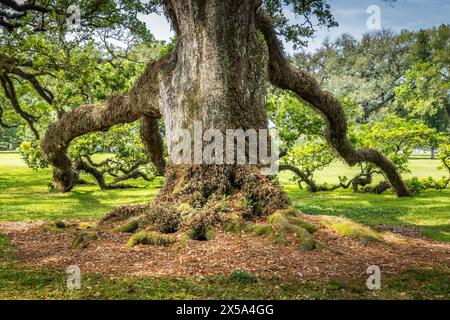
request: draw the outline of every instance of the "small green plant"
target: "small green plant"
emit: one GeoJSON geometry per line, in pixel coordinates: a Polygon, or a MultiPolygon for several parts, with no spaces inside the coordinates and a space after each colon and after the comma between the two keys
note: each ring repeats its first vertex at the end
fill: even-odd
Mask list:
{"type": "Polygon", "coordinates": [[[412,194],[417,195],[421,194],[421,193],[427,189],[426,186],[423,181],[416,177],[414,177],[412,178],[407,180],[406,183],[412,194]]]}
{"type": "Polygon", "coordinates": [[[229,277],[232,281],[243,283],[256,283],[258,280],[256,276],[244,271],[240,270],[236,270],[232,271],[229,277]]]}

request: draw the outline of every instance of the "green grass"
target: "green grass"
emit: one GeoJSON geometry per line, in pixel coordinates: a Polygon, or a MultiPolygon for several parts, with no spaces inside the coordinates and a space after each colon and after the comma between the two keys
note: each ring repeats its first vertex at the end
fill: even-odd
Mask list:
{"type": "Polygon", "coordinates": [[[327,192],[316,194],[311,194],[305,191],[299,191],[293,186],[286,186],[287,189],[294,202],[294,206],[303,212],[309,214],[320,214],[340,216],[344,216],[354,221],[372,226],[383,225],[391,225],[422,228],[424,235],[438,241],[450,242],[450,189],[439,191],[426,191],[422,195],[411,198],[398,198],[390,194],[383,195],[361,194],[356,194],[348,190],[331,192],[327,192]]]}
{"type": "Polygon", "coordinates": [[[304,280],[300,278],[281,279],[276,277],[257,276],[237,269],[228,275],[222,275],[198,278],[186,277],[149,277],[109,276],[93,274],[81,274],[81,290],[68,290],[66,283],[66,274],[60,270],[26,269],[14,261],[14,251],[9,242],[4,236],[0,234],[0,300],[11,299],[25,300],[30,299],[58,300],[63,299],[130,299],[134,300],[145,299],[156,299],[160,300],[173,299],[224,299],[228,300],[241,299],[249,300],[344,299],[450,299],[450,272],[446,270],[411,270],[399,276],[382,279],[381,290],[373,291],[367,289],[364,279],[347,282],[337,280],[325,281],[304,280]]]}
{"type": "MultiPolygon", "coordinates": [[[[48,185],[51,180],[51,170],[33,171],[24,164],[17,153],[0,152],[0,221],[87,219],[97,219],[118,205],[144,203],[156,195],[163,182],[158,180],[151,184],[141,181],[137,183],[143,188],[135,189],[102,191],[96,186],[77,186],[73,192],[63,194],[49,191],[48,185]]],[[[295,184],[289,181],[290,175],[283,171],[280,175],[280,180],[297,208],[308,214],[322,214],[344,216],[358,222],[374,226],[383,224],[388,225],[397,225],[423,228],[424,235],[439,241],[450,241],[450,189],[439,191],[430,190],[417,197],[400,199],[389,193],[382,195],[356,194],[349,190],[342,190],[312,194],[304,190],[300,190],[295,184]]],[[[418,157],[411,160],[411,175],[422,177],[432,176],[436,178],[445,175],[445,171],[439,170],[439,162],[418,157]]],[[[353,175],[355,170],[338,162],[317,175],[317,182],[337,182],[339,175],[353,175]]]]}
{"type": "MultiPolygon", "coordinates": [[[[357,194],[350,190],[339,190],[332,192],[323,192],[312,194],[304,190],[299,190],[298,186],[289,180],[291,175],[283,171],[280,175],[280,181],[293,201],[296,208],[308,214],[319,214],[343,216],[355,221],[372,226],[381,225],[391,225],[423,228],[423,235],[438,241],[450,242],[450,189],[438,191],[430,189],[419,196],[408,198],[399,198],[388,192],[382,195],[364,194],[357,194]]],[[[439,169],[440,161],[427,159],[423,157],[414,157],[410,163],[411,173],[403,175],[407,178],[415,176],[422,178],[431,177],[438,178],[446,175],[446,171],[439,169]]],[[[350,177],[357,171],[338,161],[330,167],[317,174],[317,183],[338,183],[338,176],[346,175],[350,177]]],[[[380,180],[379,176],[374,180],[380,180]]]]}
{"type": "Polygon", "coordinates": [[[81,275],[81,290],[68,290],[66,286],[66,274],[60,271],[38,270],[29,270],[16,265],[10,265],[0,264],[0,299],[49,299],[53,300],[64,299],[128,299],[137,300],[142,299],[149,300],[156,299],[160,300],[175,299],[224,299],[228,300],[241,299],[259,300],[336,299],[449,299],[450,272],[442,270],[411,270],[399,276],[382,280],[381,290],[374,291],[368,290],[365,286],[365,280],[347,282],[335,280],[331,281],[306,281],[299,278],[281,279],[273,277],[259,277],[253,276],[252,281],[244,281],[233,274],[226,276],[213,276],[201,278],[147,277],[104,276],[92,274],[81,275]]]}
{"type": "Polygon", "coordinates": [[[149,185],[141,181],[137,184],[142,188],[136,189],[114,190],[102,191],[96,186],[77,186],[73,192],[63,194],[49,191],[49,184],[51,180],[51,173],[49,169],[37,171],[33,171],[24,164],[17,153],[0,153],[0,221],[48,220],[53,219],[61,220],[68,219],[95,219],[99,218],[112,209],[122,204],[146,203],[157,194],[162,184],[161,178],[149,185]]]}

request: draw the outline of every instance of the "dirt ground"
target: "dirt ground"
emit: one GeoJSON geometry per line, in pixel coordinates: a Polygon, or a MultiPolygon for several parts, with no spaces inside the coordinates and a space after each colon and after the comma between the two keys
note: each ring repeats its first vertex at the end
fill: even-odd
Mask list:
{"type": "Polygon", "coordinates": [[[0,223],[0,231],[6,234],[16,249],[19,262],[28,267],[44,267],[65,269],[70,265],[78,265],[84,273],[94,273],[114,275],[159,276],[204,276],[216,274],[227,274],[233,270],[240,269],[254,274],[284,277],[303,277],[307,279],[357,279],[365,276],[368,265],[379,265],[385,276],[393,275],[409,269],[420,268],[450,268],[450,244],[435,242],[415,235],[411,236],[406,232],[400,235],[390,232],[383,234],[387,243],[375,243],[363,244],[358,240],[340,236],[327,229],[320,229],[315,235],[315,239],[327,245],[329,249],[319,249],[303,254],[295,243],[285,245],[272,243],[269,239],[246,233],[238,234],[218,232],[213,240],[204,242],[196,241],[189,241],[186,248],[180,252],[175,252],[169,247],[147,246],[127,247],[127,241],[130,235],[107,232],[100,232],[98,241],[90,243],[85,249],[72,249],[71,244],[74,236],[71,232],[55,233],[44,231],[41,227],[42,223],[21,223],[0,223]]]}

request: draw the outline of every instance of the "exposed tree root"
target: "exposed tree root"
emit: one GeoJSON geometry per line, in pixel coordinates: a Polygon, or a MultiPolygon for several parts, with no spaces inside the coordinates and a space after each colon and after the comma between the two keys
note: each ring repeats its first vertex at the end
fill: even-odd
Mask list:
{"type": "Polygon", "coordinates": [[[288,236],[294,236],[298,241],[302,250],[308,251],[318,247],[311,234],[316,231],[316,227],[300,218],[296,210],[290,207],[290,202],[285,193],[268,178],[260,175],[259,169],[255,166],[181,166],[171,166],[167,169],[165,186],[151,205],[143,206],[121,207],[113,211],[103,220],[103,224],[111,224],[116,225],[115,230],[120,232],[131,233],[138,231],[168,234],[181,232],[185,234],[173,250],[181,250],[188,239],[202,241],[211,240],[214,236],[216,227],[231,232],[250,232],[260,235],[265,235],[278,242],[287,242],[288,236]]]}
{"type": "Polygon", "coordinates": [[[172,237],[165,235],[159,234],[155,232],[139,232],[134,235],[129,239],[128,243],[128,247],[133,247],[140,244],[145,245],[152,245],[167,246],[175,242],[175,241],[172,237]]]}
{"type": "Polygon", "coordinates": [[[351,167],[362,162],[373,163],[382,169],[384,174],[392,186],[399,197],[408,196],[411,194],[405,183],[398,172],[395,164],[377,150],[369,149],[357,149],[352,145],[347,136],[348,126],[344,111],[339,102],[331,93],[322,90],[316,80],[310,75],[300,70],[295,70],[290,67],[283,51],[282,46],[277,37],[270,18],[259,12],[256,17],[256,22],[257,26],[264,35],[269,49],[269,78],[271,83],[275,86],[292,92],[321,114],[327,123],[326,138],[328,142],[351,167]]]}
{"type": "Polygon", "coordinates": [[[141,215],[143,213],[150,208],[150,204],[146,204],[142,205],[133,205],[121,206],[113,210],[106,215],[100,222],[100,224],[106,224],[111,223],[122,222],[127,220],[132,217],[141,215]]]}
{"type": "MultiPolygon", "coordinates": [[[[145,206],[122,207],[113,211],[102,222],[117,225],[114,229],[119,232],[131,233],[139,231],[146,233],[151,232],[153,237],[155,233],[161,234],[184,233],[174,247],[175,252],[181,250],[189,239],[203,241],[213,239],[217,227],[229,232],[249,232],[260,236],[264,235],[277,242],[286,243],[294,238],[298,241],[301,251],[309,251],[319,247],[312,235],[318,229],[313,225],[301,219],[296,210],[290,207],[290,203],[284,192],[269,179],[260,175],[257,167],[249,166],[171,166],[167,169],[165,186],[151,205],[145,206]]],[[[146,242],[153,244],[145,235],[141,233],[138,238],[148,239],[138,243],[146,242]]],[[[133,237],[132,244],[137,241],[133,237]]]]}
{"type": "Polygon", "coordinates": [[[260,224],[254,227],[253,232],[258,235],[266,235],[275,241],[282,242],[287,242],[287,236],[290,234],[295,236],[298,241],[300,246],[300,250],[304,252],[314,250],[318,245],[314,239],[312,234],[317,231],[317,228],[313,225],[299,218],[296,209],[291,208],[284,210],[278,210],[267,218],[267,224],[260,224]]]}
{"type": "Polygon", "coordinates": [[[364,242],[370,242],[374,241],[376,242],[380,242],[384,241],[382,236],[378,233],[374,231],[367,227],[361,225],[350,220],[346,218],[333,216],[319,216],[318,220],[320,224],[335,231],[336,232],[341,235],[360,239],[364,242]]]}

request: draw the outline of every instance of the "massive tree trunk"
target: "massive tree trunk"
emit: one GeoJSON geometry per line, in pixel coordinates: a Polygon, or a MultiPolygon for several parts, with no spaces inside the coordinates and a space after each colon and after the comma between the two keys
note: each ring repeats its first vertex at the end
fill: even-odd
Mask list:
{"type": "MultiPolygon", "coordinates": [[[[201,134],[208,129],[216,129],[225,136],[228,129],[267,129],[268,123],[265,104],[265,99],[267,76],[267,48],[265,42],[257,34],[254,21],[255,5],[253,0],[237,1],[171,1],[170,12],[178,33],[176,50],[177,64],[169,78],[162,82],[160,96],[160,109],[164,118],[169,150],[172,154],[174,146],[179,140],[178,129],[188,129],[192,138],[191,154],[186,155],[192,162],[192,166],[171,164],[168,181],[160,197],[169,198],[180,185],[190,194],[194,193],[207,200],[212,195],[229,195],[242,187],[240,180],[254,175],[249,173],[253,168],[224,164],[206,165],[194,154],[196,148],[203,149],[201,134]],[[170,180],[178,178],[184,180],[171,184],[170,180]],[[198,125],[195,133],[196,123],[201,123],[201,129],[198,125]]],[[[260,181],[269,181],[265,178],[260,181]]]]}
{"type": "MultiPolygon", "coordinates": [[[[48,160],[55,168],[55,183],[61,191],[70,190],[73,184],[70,167],[70,159],[65,154],[70,141],[80,135],[95,131],[106,130],[115,124],[134,121],[144,116],[144,125],[141,133],[149,150],[154,153],[153,160],[161,170],[165,170],[165,185],[153,203],[161,214],[176,211],[188,214],[201,230],[207,222],[222,220],[224,213],[239,220],[266,217],[270,215],[271,230],[278,234],[281,228],[285,228],[292,217],[273,213],[289,207],[289,201],[285,193],[266,176],[262,175],[260,170],[264,163],[247,164],[223,162],[207,163],[198,158],[198,148],[202,152],[206,144],[202,139],[202,134],[207,130],[213,129],[225,136],[232,129],[253,130],[267,129],[268,125],[265,102],[266,84],[269,80],[276,86],[293,91],[325,115],[329,127],[327,137],[331,145],[351,164],[362,161],[371,161],[381,166],[399,195],[407,195],[407,190],[392,163],[373,150],[355,150],[350,144],[346,136],[346,124],[341,107],[330,95],[322,92],[309,76],[291,71],[280,51],[271,26],[258,13],[258,0],[164,0],[166,14],[169,18],[177,35],[177,42],[173,52],[159,62],[151,63],[128,95],[110,100],[105,106],[86,106],[69,113],[49,128],[42,146],[48,160]],[[166,168],[161,156],[161,144],[156,118],[164,117],[168,147],[171,160],[166,168]],[[191,134],[188,143],[190,147],[183,152],[183,164],[174,160],[179,158],[180,128],[191,134]]],[[[314,243],[308,232],[297,225],[287,228],[299,236],[306,247],[313,248],[314,243]]],[[[249,138],[246,147],[247,156],[251,156],[249,138]]],[[[139,207],[136,212],[141,214],[145,208],[139,207]]],[[[126,209],[124,215],[129,216],[132,210],[126,209]]],[[[110,216],[118,217],[117,211],[110,216]]]]}

